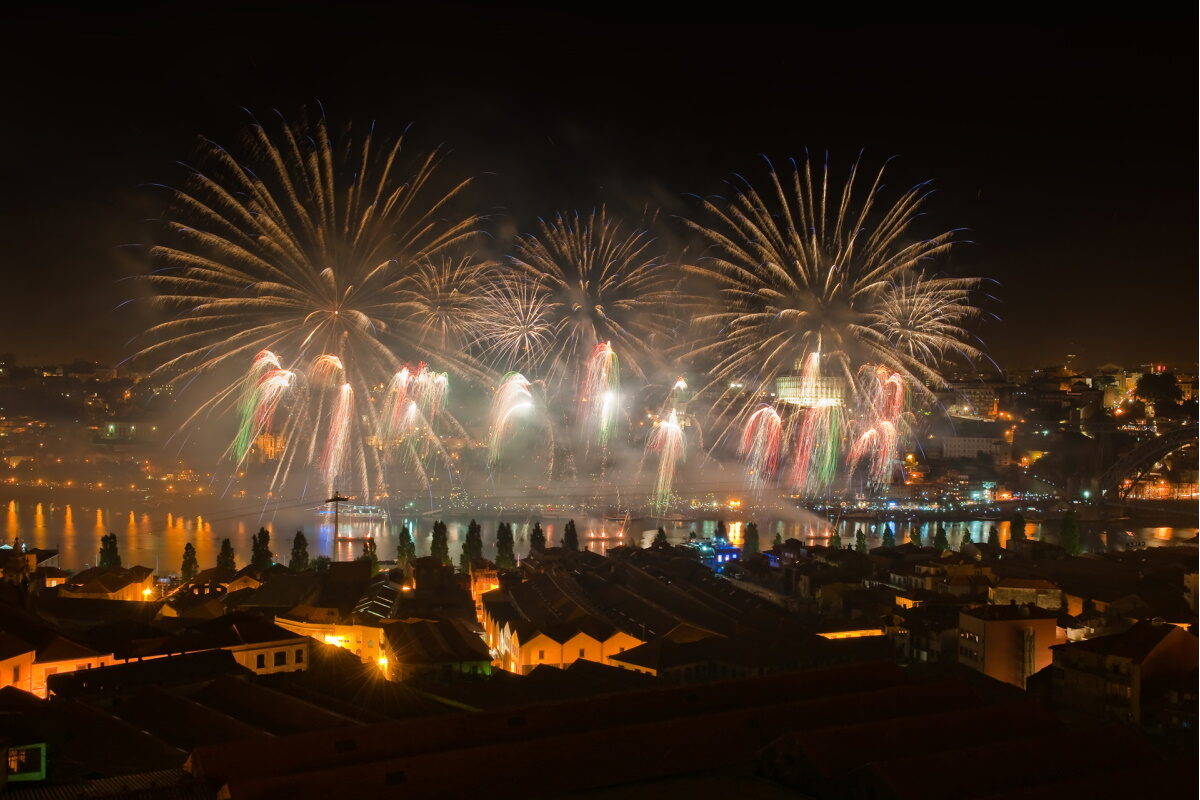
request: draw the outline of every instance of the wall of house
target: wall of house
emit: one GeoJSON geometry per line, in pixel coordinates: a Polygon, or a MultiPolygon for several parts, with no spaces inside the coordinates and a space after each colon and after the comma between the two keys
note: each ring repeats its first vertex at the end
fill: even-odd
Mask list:
{"type": "Polygon", "coordinates": [[[35,652],[31,650],[25,653],[21,653],[0,661],[0,686],[11,686],[28,692],[32,692],[32,676],[35,657],[35,652]]]}

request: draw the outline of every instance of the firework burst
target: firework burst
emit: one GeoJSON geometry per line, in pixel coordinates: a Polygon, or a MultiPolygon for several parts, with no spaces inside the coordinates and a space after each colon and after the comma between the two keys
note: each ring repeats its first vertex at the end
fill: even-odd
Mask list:
{"type": "MultiPolygon", "coordinates": [[[[777,378],[795,372],[812,353],[821,353],[829,374],[842,378],[849,393],[856,393],[855,375],[861,364],[879,364],[905,377],[913,386],[941,385],[939,357],[953,351],[971,358],[980,353],[966,341],[962,323],[975,313],[967,298],[976,280],[933,277],[924,273],[927,262],[951,248],[953,231],[912,241],[912,227],[927,193],[924,184],[905,191],[889,207],[881,204],[883,169],[878,170],[862,192],[859,168],[856,164],[839,190],[827,166],[816,169],[807,161],[785,176],[771,170],[766,193],[743,181],[729,200],[713,199],[702,201],[711,222],[688,222],[710,245],[710,257],[685,269],[717,286],[722,303],[694,320],[702,338],[689,355],[713,361],[713,383],[773,387],[777,378]]],[[[726,397],[727,407],[738,401],[726,397]]]]}
{"type": "MultiPolygon", "coordinates": [[[[461,350],[465,335],[457,319],[470,320],[467,300],[483,268],[451,257],[451,250],[470,244],[477,230],[477,216],[451,217],[449,207],[467,185],[466,181],[440,188],[440,152],[408,160],[399,140],[378,143],[373,132],[332,138],[322,118],[312,123],[280,124],[274,134],[258,123],[250,129],[245,156],[240,159],[213,143],[204,143],[202,159],[185,188],[173,192],[174,204],[167,223],[168,241],[151,249],[156,268],[148,278],[173,318],[153,326],[139,358],[154,365],[156,375],[183,383],[204,373],[226,374],[262,350],[288,354],[294,364],[317,359],[308,373],[308,386],[294,402],[308,405],[289,414],[282,431],[291,464],[300,456],[320,472],[326,485],[347,480],[366,495],[383,490],[377,459],[366,442],[375,424],[370,401],[371,388],[386,384],[401,364],[391,347],[470,373],[479,371],[461,350]]],[[[246,412],[249,382],[263,380],[259,365],[200,404],[191,420],[239,401],[246,412]]],[[[274,414],[262,412],[263,419],[247,426],[245,414],[234,451],[244,459],[248,438],[274,414]]]]}
{"type": "Polygon", "coordinates": [[[609,342],[620,350],[628,373],[644,378],[656,351],[674,331],[673,318],[666,312],[678,299],[673,271],[662,260],[648,231],[628,229],[601,209],[587,216],[558,216],[552,223],[542,223],[538,234],[521,236],[496,289],[489,293],[481,340],[496,343],[503,366],[540,371],[554,391],[574,391],[579,384],[577,366],[587,360],[598,345],[609,342]]]}

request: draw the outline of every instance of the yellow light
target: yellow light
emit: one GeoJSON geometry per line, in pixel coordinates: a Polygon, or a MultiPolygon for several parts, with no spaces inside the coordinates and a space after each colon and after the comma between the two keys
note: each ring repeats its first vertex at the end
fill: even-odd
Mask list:
{"type": "Polygon", "coordinates": [[[149,588],[147,588],[142,591],[143,596],[149,596],[152,594],[152,590],[149,588]]]}
{"type": "Polygon", "coordinates": [[[377,663],[382,672],[383,671],[386,672],[388,667],[388,658],[382,656],[377,659],[377,663]]]}

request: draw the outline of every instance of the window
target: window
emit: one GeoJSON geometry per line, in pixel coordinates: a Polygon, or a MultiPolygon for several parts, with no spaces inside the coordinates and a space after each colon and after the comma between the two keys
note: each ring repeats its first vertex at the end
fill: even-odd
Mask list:
{"type": "Polygon", "coordinates": [[[264,669],[266,666],[266,658],[265,654],[258,654],[256,657],[256,668],[260,669],[264,669]]]}
{"type": "Polygon", "coordinates": [[[278,667],[286,665],[287,661],[286,655],[286,651],[278,651],[274,653],[274,666],[278,667]]]}
{"type": "Polygon", "coordinates": [[[294,655],[294,661],[296,664],[300,664],[304,663],[304,651],[301,647],[301,649],[296,649],[294,655]]]}
{"type": "Polygon", "coordinates": [[[585,648],[580,648],[579,651],[579,658],[584,658],[585,656],[585,648]]]}
{"type": "MultiPolygon", "coordinates": [[[[544,660],[545,656],[545,651],[543,650],[539,650],[538,653],[538,659],[540,660],[544,660]]],[[[16,669],[14,669],[14,672],[16,672],[16,669]]],[[[14,680],[16,680],[15,677],[14,680]]]]}
{"type": "Polygon", "coordinates": [[[620,646],[622,647],[619,647],[618,652],[621,653],[625,652],[626,648],[624,646],[620,646]]]}
{"type": "Polygon", "coordinates": [[[20,665],[15,665],[12,669],[12,683],[15,684],[20,682],[21,678],[21,670],[20,665]]]}

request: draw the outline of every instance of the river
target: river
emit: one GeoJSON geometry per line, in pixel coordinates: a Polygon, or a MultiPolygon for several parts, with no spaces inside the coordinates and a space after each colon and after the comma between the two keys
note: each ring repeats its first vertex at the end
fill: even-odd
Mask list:
{"type": "MultiPolygon", "coordinates": [[[[278,560],[287,562],[296,530],[304,531],[311,556],[325,555],[341,561],[361,554],[361,543],[335,540],[331,522],[312,504],[293,504],[266,512],[246,505],[226,505],[217,500],[181,502],[169,509],[140,505],[129,496],[96,494],[93,498],[74,496],[69,504],[38,496],[9,497],[3,501],[5,542],[18,537],[28,546],[59,550],[58,566],[73,571],[95,564],[102,535],[115,532],[124,564],[152,566],[160,575],[178,572],[185,543],[194,543],[201,567],[213,565],[222,539],[230,538],[241,565],[249,559],[253,534],[263,525],[272,531],[272,546],[278,560]]],[[[817,516],[801,510],[794,520],[759,521],[760,546],[768,549],[776,534],[812,543],[827,543],[835,526],[844,544],[853,544],[857,530],[865,530],[870,547],[881,544],[882,524],[844,519],[834,526],[817,516]]],[[[1197,527],[1123,527],[1109,523],[1105,529],[1084,523],[1081,537],[1086,550],[1120,549],[1138,541],[1150,546],[1177,544],[1197,534],[1197,527]]],[[[342,537],[375,536],[380,559],[394,559],[400,525],[407,525],[413,533],[419,555],[428,554],[432,516],[398,516],[389,521],[341,520],[342,537]]],[[[580,514],[575,516],[582,546],[599,553],[626,542],[621,521],[580,514]]],[[[493,557],[496,525],[501,519],[513,524],[518,554],[525,553],[533,520],[527,512],[504,514],[491,511],[477,515],[483,534],[485,557],[493,557]]],[[[958,547],[967,531],[975,542],[985,540],[994,524],[1003,544],[1009,536],[1009,523],[983,520],[961,522],[944,522],[952,547],[958,547]]],[[[685,541],[693,529],[701,537],[710,536],[716,527],[716,515],[697,514],[695,519],[667,526],[668,537],[675,542],[685,541]]],[[[456,559],[470,519],[466,513],[437,515],[447,522],[451,555],[456,559]]],[[[906,541],[914,528],[920,529],[924,541],[929,542],[938,522],[893,522],[898,542],[906,541]]],[[[628,524],[630,542],[649,545],[657,523],[636,519],[628,524]]],[[[568,514],[540,515],[550,545],[558,544],[568,514]]],[[[730,540],[740,546],[744,531],[743,519],[732,513],[725,517],[730,540]]],[[[1030,522],[1026,528],[1029,538],[1041,538],[1044,525],[1030,522]]],[[[1056,522],[1044,526],[1053,531],[1056,522]]]]}

